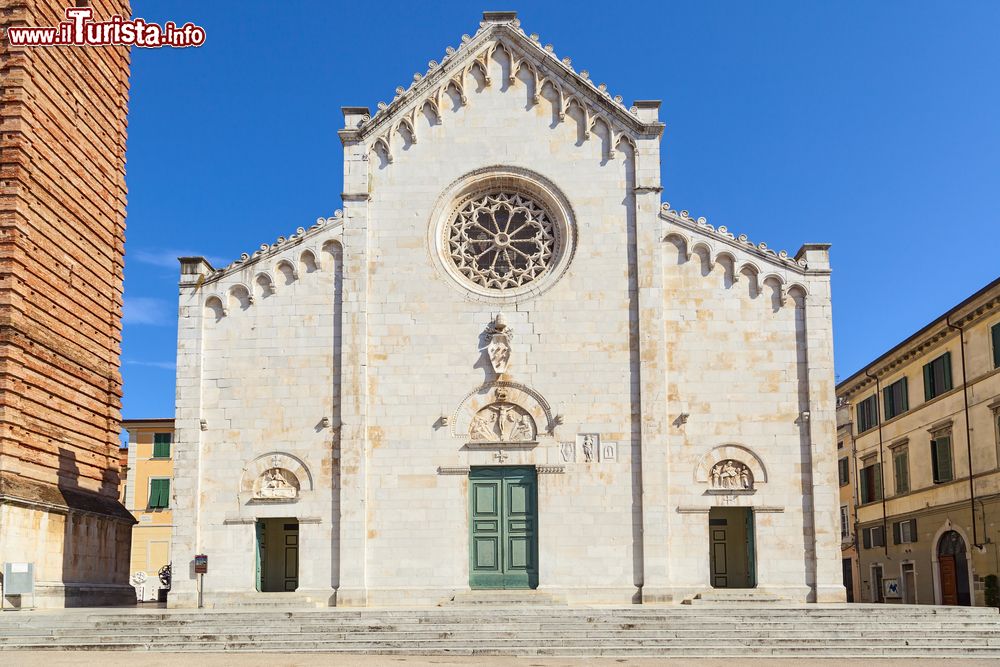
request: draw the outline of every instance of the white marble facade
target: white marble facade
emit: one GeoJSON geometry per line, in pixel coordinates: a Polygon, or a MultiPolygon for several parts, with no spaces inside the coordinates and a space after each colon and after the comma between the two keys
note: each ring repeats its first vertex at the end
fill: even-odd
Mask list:
{"type": "Polygon", "coordinates": [[[229,604],[269,594],[255,592],[255,521],[272,516],[299,522],[298,599],[321,605],[436,604],[470,588],[469,470],[481,466],[532,466],[537,474],[537,588],[570,603],[676,602],[710,588],[709,509],[718,506],[753,508],[757,589],[796,601],[842,601],[835,452],[834,389],[828,247],[811,243],[789,257],[662,202],[659,102],[636,102],[631,108],[520,27],[513,13],[486,13],[478,30],[425,69],[372,115],[367,108],[344,107],[343,210],[216,271],[200,258],[182,258],[177,379],[173,606],[195,604],[195,576],[185,563],[199,552],[210,556],[204,592],[207,604],[229,604]]]}

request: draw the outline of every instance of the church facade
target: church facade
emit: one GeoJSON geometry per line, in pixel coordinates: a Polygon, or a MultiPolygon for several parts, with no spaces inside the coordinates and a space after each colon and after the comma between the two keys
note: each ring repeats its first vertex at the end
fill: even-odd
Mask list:
{"type": "Polygon", "coordinates": [[[486,12],[475,35],[466,37],[373,114],[366,107],[343,108],[344,188],[342,210],[217,270],[201,258],[182,258],[177,376],[172,606],[196,604],[195,554],[209,556],[203,587],[205,605],[237,604],[270,596],[319,605],[433,604],[507,588],[569,604],[677,602],[714,589],[746,589],[792,601],[843,601],[840,563],[828,245],[808,244],[790,256],[677,210],[661,200],[659,102],[643,101],[627,106],[521,28],[513,12],[486,12]]]}

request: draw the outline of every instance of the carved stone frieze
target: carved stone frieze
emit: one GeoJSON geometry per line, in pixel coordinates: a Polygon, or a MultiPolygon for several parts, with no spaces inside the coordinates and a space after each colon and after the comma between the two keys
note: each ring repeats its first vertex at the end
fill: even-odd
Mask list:
{"type": "Polygon", "coordinates": [[[712,488],[727,490],[748,490],[753,489],[753,476],[749,467],[742,463],[731,459],[727,459],[717,463],[711,468],[710,481],[712,488]]]}

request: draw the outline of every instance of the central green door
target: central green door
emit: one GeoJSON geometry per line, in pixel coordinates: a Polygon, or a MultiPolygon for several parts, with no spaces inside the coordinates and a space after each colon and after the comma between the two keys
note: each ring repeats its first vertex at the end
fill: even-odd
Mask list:
{"type": "Polygon", "coordinates": [[[528,589],[537,587],[538,579],[537,554],[537,488],[534,468],[505,467],[473,468],[470,474],[470,587],[476,589],[528,589]]]}

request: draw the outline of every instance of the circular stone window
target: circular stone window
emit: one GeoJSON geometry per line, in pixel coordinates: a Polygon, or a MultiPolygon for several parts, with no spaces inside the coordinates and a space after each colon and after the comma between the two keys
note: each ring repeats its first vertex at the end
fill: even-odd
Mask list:
{"type": "Polygon", "coordinates": [[[518,296],[537,294],[554,281],[568,263],[573,241],[572,215],[568,205],[553,187],[539,177],[520,170],[516,172],[493,170],[461,179],[444,194],[438,208],[435,238],[436,254],[445,272],[469,292],[496,301],[505,301],[518,296]]]}

